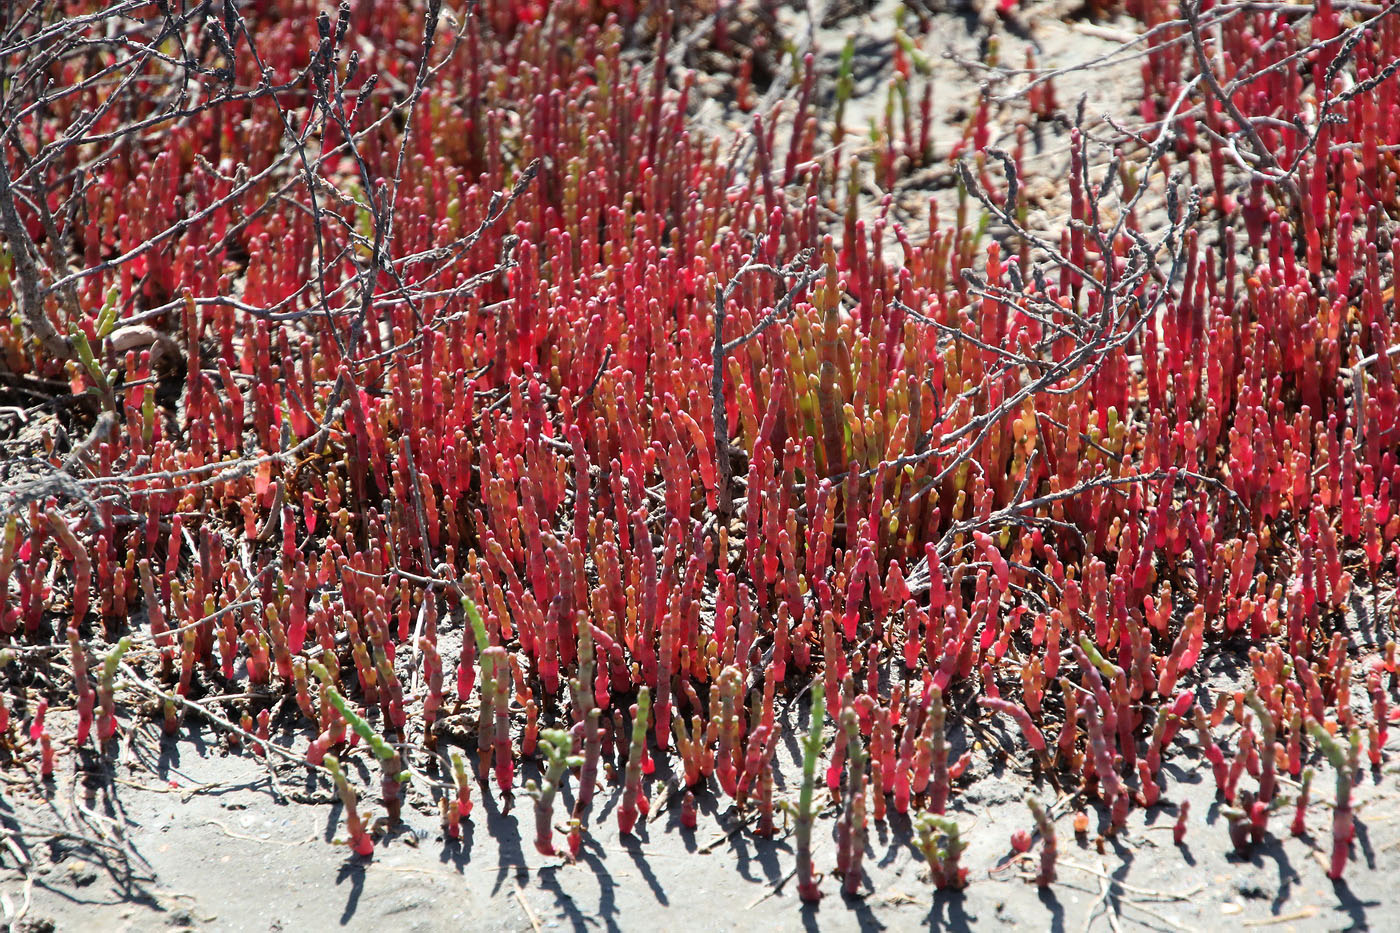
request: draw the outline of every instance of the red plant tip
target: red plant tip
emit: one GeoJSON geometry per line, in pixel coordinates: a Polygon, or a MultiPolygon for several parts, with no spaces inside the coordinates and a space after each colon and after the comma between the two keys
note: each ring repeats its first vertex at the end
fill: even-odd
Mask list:
{"type": "Polygon", "coordinates": [[[1311,786],[1314,775],[1314,769],[1308,768],[1303,772],[1301,784],[1295,803],[1294,814],[1290,829],[1291,834],[1295,836],[1303,836],[1306,832],[1306,814],[1310,801],[1311,786]]]}
{"type": "Polygon", "coordinates": [[[1190,808],[1190,801],[1182,801],[1179,806],[1176,820],[1173,827],[1173,840],[1175,844],[1179,846],[1183,844],[1186,835],[1190,808]]]}
{"type": "Polygon", "coordinates": [[[1011,847],[1017,854],[1028,852],[1032,846],[1033,842],[1031,834],[1027,831],[1023,829],[1012,832],[1010,839],[1011,847]]]}
{"type": "Polygon", "coordinates": [[[35,711],[29,729],[29,737],[31,742],[38,742],[45,731],[45,719],[49,704],[47,698],[41,698],[36,705],[35,711]]]}
{"type": "Polygon", "coordinates": [[[45,732],[40,735],[39,740],[41,755],[41,776],[47,780],[52,778],[55,770],[55,755],[50,736],[45,732]]]}

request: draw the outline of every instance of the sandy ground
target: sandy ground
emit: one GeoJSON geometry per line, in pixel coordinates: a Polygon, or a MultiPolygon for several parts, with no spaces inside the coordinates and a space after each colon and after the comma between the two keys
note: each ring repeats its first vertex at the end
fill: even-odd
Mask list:
{"type": "MultiPolygon", "coordinates": [[[[1358,835],[1346,882],[1328,881],[1323,862],[1330,843],[1331,777],[1319,773],[1305,837],[1288,836],[1291,804],[1272,816],[1270,838],[1244,858],[1233,854],[1210,772],[1183,746],[1167,767],[1166,804],[1132,813],[1127,830],[1107,839],[1098,834],[1107,817],[1090,805],[1090,832],[1074,836],[1071,808],[1080,804],[994,750],[1014,739],[989,723],[974,760],[948,810],[968,837],[969,886],[963,892],[936,892],[912,843],[908,819],[892,811],[884,823],[872,822],[861,898],[843,897],[837,877],[823,880],[824,899],[813,907],[796,898],[791,835],[781,825],[774,839],[761,839],[703,797],[699,828],[685,830],[667,799],[664,767],[651,777],[652,818],[631,837],[618,835],[614,810],[619,793],[605,789],[595,801],[581,858],[572,864],[534,851],[532,801],[520,793],[512,806],[475,787],[476,807],[459,843],[445,839],[435,815],[408,808],[403,829],[380,842],[370,860],[355,856],[345,847],[341,808],[290,761],[270,766],[245,751],[232,753],[208,730],[161,742],[148,726],[116,764],[60,776],[37,796],[11,785],[0,805],[0,821],[13,845],[0,881],[7,917],[24,910],[13,930],[146,930],[163,928],[231,931],[471,929],[475,930],[964,929],[1011,925],[1053,930],[1120,929],[1187,930],[1264,925],[1281,930],[1393,929],[1400,925],[1400,904],[1390,880],[1400,868],[1400,799],[1393,770],[1363,774],[1357,789],[1358,835]],[[1041,845],[1017,860],[1008,842],[1013,830],[1033,828],[1023,799],[1030,794],[1056,807],[1060,880],[1046,891],[1030,882],[1041,845]],[[1177,848],[1170,831],[1180,800],[1192,803],[1185,843],[1177,848]],[[30,861],[23,872],[14,868],[16,848],[30,861]]],[[[834,859],[834,808],[828,807],[813,836],[816,868],[830,872],[834,859]]],[[[784,795],[795,794],[796,744],[779,750],[784,795]]],[[[566,791],[557,807],[559,825],[573,799],[566,791]]],[[[965,737],[954,727],[953,748],[965,747],[965,737]]],[[[376,808],[372,797],[361,802],[372,818],[376,808]]]]}

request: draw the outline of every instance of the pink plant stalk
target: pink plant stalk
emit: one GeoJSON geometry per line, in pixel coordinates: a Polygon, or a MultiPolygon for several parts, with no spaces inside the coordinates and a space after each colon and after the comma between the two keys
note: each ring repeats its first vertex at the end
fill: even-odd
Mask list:
{"type": "Polygon", "coordinates": [[[637,702],[632,709],[633,725],[622,800],[618,808],[618,830],[626,835],[631,833],[639,815],[645,817],[649,809],[649,804],[642,787],[643,760],[646,755],[646,737],[651,709],[650,689],[644,686],[639,689],[637,702]]]}
{"type": "Polygon", "coordinates": [[[962,889],[967,883],[967,868],[960,865],[960,858],[967,845],[962,841],[957,824],[949,818],[930,813],[922,812],[915,819],[916,844],[928,863],[930,878],[937,889],[962,889]]]}
{"type": "Polygon", "coordinates": [[[822,897],[811,854],[811,832],[815,820],[814,801],[817,763],[824,743],[823,736],[825,713],[824,691],[821,682],[816,682],[811,686],[812,696],[808,735],[802,740],[803,762],[803,773],[798,802],[794,810],[796,867],[799,898],[805,902],[814,903],[822,897]]]}
{"type": "Polygon", "coordinates": [[[332,755],[326,755],[323,760],[323,765],[331,776],[344,808],[344,815],[350,845],[355,854],[365,858],[372,855],[374,847],[373,839],[366,831],[357,807],[357,798],[354,790],[340,766],[337,758],[332,755]]]}
{"type": "Polygon", "coordinates": [[[545,755],[546,767],[540,782],[530,781],[526,782],[526,793],[534,799],[535,835],[534,843],[537,851],[543,855],[550,856],[557,854],[553,842],[552,818],[555,798],[569,769],[580,766],[583,762],[582,757],[569,754],[572,740],[565,730],[552,729],[541,732],[540,741],[545,755]]]}
{"type": "Polygon", "coordinates": [[[978,705],[986,709],[1009,716],[1017,722],[1031,749],[1043,763],[1048,764],[1046,741],[1042,732],[1035,725],[1029,713],[1020,705],[1004,700],[985,696],[978,699],[978,705]]]}
{"type": "Polygon", "coordinates": [[[1053,823],[1041,803],[1035,797],[1027,797],[1027,804],[1030,810],[1042,843],[1040,866],[1036,879],[1038,885],[1044,887],[1053,883],[1056,877],[1056,864],[1058,853],[1058,841],[1053,823]]]}
{"type": "Polygon", "coordinates": [[[841,735],[838,741],[844,740],[847,747],[847,778],[842,813],[837,826],[837,869],[843,879],[843,892],[852,897],[859,891],[862,877],[861,867],[867,838],[866,815],[867,779],[867,764],[869,757],[861,739],[858,717],[855,709],[847,707],[840,714],[841,735]]]}
{"type": "Polygon", "coordinates": [[[1178,805],[1177,816],[1173,826],[1173,840],[1175,844],[1179,846],[1183,844],[1186,835],[1190,810],[1190,801],[1184,800],[1178,805]]]}
{"type": "Polygon", "coordinates": [[[1343,875],[1349,856],[1350,845],[1354,837],[1354,817],[1351,799],[1356,752],[1359,746],[1360,736],[1354,731],[1345,745],[1332,736],[1324,726],[1314,720],[1309,722],[1309,731],[1335,771],[1336,787],[1336,798],[1333,811],[1333,843],[1328,877],[1338,881],[1343,875]]]}
{"type": "Polygon", "coordinates": [[[1307,768],[1303,773],[1300,787],[1294,805],[1294,814],[1290,829],[1292,836],[1303,836],[1306,832],[1306,814],[1310,800],[1311,787],[1315,772],[1313,768],[1307,768]]]}

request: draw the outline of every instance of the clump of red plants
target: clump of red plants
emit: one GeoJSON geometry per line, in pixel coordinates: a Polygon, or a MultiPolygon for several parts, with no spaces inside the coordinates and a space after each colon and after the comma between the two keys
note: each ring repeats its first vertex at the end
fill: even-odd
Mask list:
{"type": "MultiPolygon", "coordinates": [[[[655,768],[670,769],[692,826],[698,794],[733,802],[760,836],[796,823],[800,897],[814,901],[829,868],[856,894],[871,824],[909,813],[934,885],[957,889],[977,878],[950,807],[977,754],[956,740],[963,716],[1005,731],[1039,772],[1078,783],[1115,832],[1134,809],[1166,804],[1187,823],[1162,763],[1175,755],[1207,761],[1241,850],[1261,841],[1285,784],[1304,780],[1292,830],[1301,834],[1313,767],[1336,772],[1331,876],[1349,865],[1356,774],[1383,761],[1395,685],[1396,563],[1400,550],[1400,334],[1393,300],[1400,137],[1400,18],[1350,7],[1127,3],[1149,35],[1137,119],[1092,129],[1035,82],[1005,150],[992,143],[986,94],[953,153],[929,144],[930,88],[904,31],[890,112],[858,156],[815,113],[822,87],[849,96],[849,54],[833,74],[710,3],[673,16],[662,3],[354,2],[326,14],[291,0],[268,0],[170,17],[151,5],[119,48],[90,3],[71,2],[59,22],[18,24],[0,160],[0,391],[5,408],[0,587],[8,760],[45,778],[75,745],[107,750],[144,715],[174,734],[199,721],[254,753],[300,759],[340,796],[354,853],[375,848],[343,762],[368,750],[383,771],[376,798],[392,829],[405,806],[441,813],[448,845],[472,816],[472,795],[532,794],[538,851],[556,854],[554,799],[566,781],[576,785],[564,858],[579,851],[599,779],[613,783],[622,833],[647,820],[655,768]],[[667,53],[682,34],[734,69],[729,91],[753,125],[733,146],[691,127],[698,78],[667,53]],[[1024,158],[1031,130],[1066,126],[1065,215],[1048,235],[1028,229],[1024,158]],[[940,159],[960,172],[955,211],[931,205],[919,232],[868,191],[940,159]],[[803,738],[800,798],[784,799],[774,775],[785,730],[803,738]],[[751,79],[760,53],[796,76],[781,106],[759,100],[751,79]],[[1248,656],[1240,683],[1220,692],[1202,660],[1216,651],[1248,656]],[[69,672],[49,693],[21,687],[17,670],[41,658],[69,672]],[[835,804],[835,862],[813,864],[812,827],[835,804]],[[1367,659],[1347,611],[1365,599],[1383,639],[1367,659]],[[72,697],[77,735],[51,733],[45,710],[72,697]],[[40,55],[63,40],[89,41],[90,55],[40,55]],[[163,98],[173,72],[203,93],[163,98]],[[189,58],[150,53],[172,34],[189,58]]],[[[1057,815],[1031,799],[1043,885],[1055,881],[1057,815]]]]}

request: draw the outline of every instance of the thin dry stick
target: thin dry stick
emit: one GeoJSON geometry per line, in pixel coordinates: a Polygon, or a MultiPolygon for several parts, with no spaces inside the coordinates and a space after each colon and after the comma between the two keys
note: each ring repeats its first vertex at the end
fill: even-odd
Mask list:
{"type": "Polygon", "coordinates": [[[1301,920],[1308,919],[1314,916],[1319,912],[1317,907],[1310,905],[1291,913],[1263,919],[1254,919],[1242,921],[1241,925],[1245,927],[1264,927],[1301,920]]]}
{"type": "Polygon", "coordinates": [[[1278,162],[1272,150],[1260,137],[1253,121],[1241,112],[1230,93],[1222,88],[1207,54],[1201,34],[1200,13],[1200,0],[1183,0],[1181,7],[1189,32],[1198,67],[1210,90],[1249,141],[1257,158],[1270,171],[1266,172],[1250,171],[1254,176],[1279,185],[1287,194],[1297,210],[1302,211],[1302,197],[1297,185],[1278,162]]]}
{"type": "Polygon", "coordinates": [[[245,730],[199,703],[177,694],[164,691],[142,678],[125,660],[119,665],[126,678],[126,683],[163,701],[169,701],[195,712],[217,725],[287,760],[296,762],[310,770],[319,772],[325,770],[307,762],[305,757],[277,744],[261,738],[245,730]]]}
{"type": "Polygon", "coordinates": [[[512,893],[527,917],[535,933],[541,933],[542,928],[538,917],[523,896],[523,891],[517,879],[515,890],[512,893]]]}

